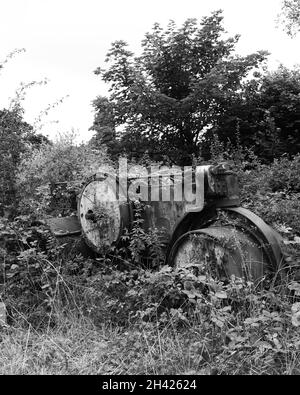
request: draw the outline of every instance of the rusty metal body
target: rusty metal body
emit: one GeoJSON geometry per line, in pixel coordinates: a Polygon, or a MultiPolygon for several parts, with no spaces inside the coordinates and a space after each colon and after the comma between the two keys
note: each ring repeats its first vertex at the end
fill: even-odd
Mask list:
{"type": "Polygon", "coordinates": [[[66,223],[60,233],[56,228],[55,233],[58,237],[68,229],[70,233],[81,231],[86,242],[95,252],[100,254],[109,246],[118,244],[125,228],[130,229],[134,221],[135,203],[143,195],[142,225],[146,231],[151,228],[157,228],[162,235],[162,241],[166,249],[166,264],[180,266],[187,266],[196,260],[202,264],[209,251],[214,249],[218,256],[223,258],[223,268],[228,275],[244,276],[246,271],[254,278],[261,278],[266,270],[278,268],[282,262],[279,235],[261,219],[254,214],[240,206],[237,177],[226,164],[215,166],[205,166],[188,175],[185,180],[189,178],[190,193],[182,195],[181,199],[176,199],[176,194],[185,188],[176,175],[170,177],[160,174],[154,183],[152,175],[141,178],[135,176],[129,177],[126,181],[108,174],[97,174],[90,178],[84,186],[78,199],[78,222],[70,221],[70,228],[66,223]],[[128,190],[132,189],[132,184],[137,195],[128,196],[128,190]],[[191,202],[191,195],[196,198],[191,202]],[[152,199],[155,195],[159,199],[152,199]],[[222,222],[220,216],[224,217],[222,222]]]}

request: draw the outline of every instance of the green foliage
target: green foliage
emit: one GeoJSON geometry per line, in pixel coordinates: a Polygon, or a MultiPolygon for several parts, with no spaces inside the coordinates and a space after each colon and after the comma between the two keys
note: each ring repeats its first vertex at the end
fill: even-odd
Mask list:
{"type": "Polygon", "coordinates": [[[25,316],[26,320],[37,325],[42,324],[43,318],[45,318],[51,297],[51,290],[56,272],[49,259],[45,254],[46,246],[50,243],[51,237],[49,230],[41,227],[31,227],[30,222],[28,217],[18,217],[13,222],[2,219],[0,225],[1,257],[1,269],[2,297],[10,308],[11,318],[20,314],[25,316]]]}
{"type": "MultiPolygon", "coordinates": [[[[152,343],[157,332],[168,333],[170,341],[175,332],[178,338],[183,333],[195,347],[196,353],[191,355],[193,370],[198,371],[205,368],[218,374],[241,374],[282,373],[287,371],[286,358],[296,357],[295,350],[299,350],[298,328],[300,324],[299,317],[300,312],[296,294],[299,290],[298,284],[291,282],[289,286],[291,293],[274,288],[269,290],[255,289],[252,283],[237,279],[224,283],[207,276],[197,276],[187,269],[173,269],[169,267],[163,267],[157,272],[138,270],[121,272],[113,271],[99,272],[91,281],[92,287],[86,289],[85,297],[88,302],[88,312],[98,325],[109,322],[122,326],[126,325],[126,340],[116,346],[122,359],[130,349],[130,356],[136,359],[148,351],[145,342],[152,343]],[[145,333],[147,338],[140,337],[137,333],[145,333]]],[[[170,365],[174,362],[175,355],[171,356],[170,365]]],[[[185,353],[182,349],[180,356],[184,358],[185,353]]],[[[141,372],[137,365],[134,372],[141,372]]],[[[169,371],[166,365],[163,372],[169,371]]]]}
{"type": "Polygon", "coordinates": [[[76,205],[72,204],[82,185],[88,177],[100,171],[104,171],[111,163],[103,149],[96,149],[84,144],[78,145],[75,144],[75,133],[62,135],[55,143],[42,145],[24,156],[18,168],[17,181],[18,195],[22,209],[22,213],[28,213],[33,211],[41,217],[41,216],[51,212],[52,215],[67,215],[76,210],[76,205]]]}
{"type": "Polygon", "coordinates": [[[46,145],[48,140],[39,135],[35,135],[31,126],[25,122],[23,120],[21,111],[16,111],[0,110],[0,137],[1,141],[0,150],[0,209],[10,209],[11,212],[15,212],[14,211],[12,206],[15,204],[17,168],[21,161],[21,157],[31,149],[38,146],[44,142],[46,145]]]}
{"type": "Polygon", "coordinates": [[[0,199],[0,203],[3,207],[13,204],[15,193],[15,186],[16,168],[20,161],[21,154],[26,150],[26,140],[32,129],[30,125],[26,123],[22,120],[22,114],[18,111],[1,110],[0,113],[0,137],[1,141],[0,150],[0,188],[1,192],[0,199]]]}
{"type": "Polygon", "coordinates": [[[267,74],[263,77],[259,91],[259,101],[257,105],[261,112],[261,117],[257,120],[263,123],[256,129],[262,133],[256,135],[258,142],[255,144],[261,143],[261,152],[256,148],[261,157],[265,157],[271,160],[275,157],[278,157],[284,153],[288,153],[290,155],[294,155],[298,153],[300,148],[299,134],[300,116],[300,70],[296,68],[289,70],[281,65],[277,71],[267,74]]]}
{"type": "Polygon", "coordinates": [[[265,182],[271,190],[273,192],[284,192],[288,194],[300,192],[300,182],[299,178],[300,166],[300,155],[298,154],[291,160],[289,160],[285,157],[280,158],[279,160],[274,160],[271,166],[266,166],[262,168],[262,176],[265,180],[265,182]]]}
{"type": "Polygon", "coordinates": [[[233,56],[232,53],[238,40],[238,36],[225,39],[221,12],[217,11],[202,20],[199,26],[194,19],[187,20],[180,29],[171,21],[165,31],[156,23],[152,31],[146,34],[142,44],[142,54],[136,58],[129,50],[126,42],[120,41],[113,43],[106,60],[109,65],[105,70],[98,67],[96,71],[110,87],[110,97],[99,96],[94,102],[95,114],[93,129],[97,132],[92,144],[107,144],[111,154],[127,153],[131,157],[140,158],[145,152],[156,160],[161,160],[164,153],[176,164],[190,164],[193,156],[201,156],[206,160],[210,159],[210,148],[216,136],[226,147],[227,143],[237,145],[236,134],[240,135],[238,143],[243,147],[252,148],[255,154],[267,164],[286,153],[291,156],[299,153],[300,75],[298,67],[290,70],[281,65],[276,71],[267,73],[264,62],[268,53],[260,52],[244,57],[233,56]]]}
{"type": "Polygon", "coordinates": [[[221,142],[226,145],[229,140],[231,144],[239,144],[243,147],[251,148],[258,157],[266,163],[271,163],[274,158],[278,158],[285,153],[291,156],[297,154],[300,146],[299,135],[300,105],[300,73],[298,67],[291,70],[281,66],[275,71],[266,73],[257,78],[257,80],[245,81],[239,96],[237,95],[221,116],[214,129],[208,132],[203,156],[209,157],[209,147],[216,134],[221,142]]]}
{"type": "Polygon", "coordinates": [[[115,158],[117,154],[121,154],[121,147],[116,137],[116,128],[113,111],[110,104],[109,100],[105,97],[98,96],[95,102],[98,110],[95,115],[94,124],[90,129],[96,131],[96,135],[90,140],[89,145],[92,147],[99,148],[103,149],[103,145],[107,147],[107,151],[111,158],[115,158]]]}
{"type": "Polygon", "coordinates": [[[0,297],[8,307],[9,322],[15,325],[30,326],[40,329],[57,324],[57,314],[77,306],[73,293],[76,293],[76,283],[84,285],[91,272],[91,264],[90,260],[81,256],[81,239],[76,241],[65,239],[61,242],[56,239],[47,226],[37,221],[33,221],[31,216],[20,216],[11,221],[0,219],[0,297]]]}
{"type": "Polygon", "coordinates": [[[296,155],[291,161],[285,157],[275,161],[270,165],[263,165],[258,162],[251,162],[255,165],[249,168],[249,165],[246,161],[246,172],[238,164],[239,183],[241,187],[241,200],[243,206],[253,211],[271,225],[286,235],[285,229],[290,229],[290,235],[298,235],[300,231],[299,222],[300,224],[299,175],[299,155],[296,155]]]}
{"type": "MultiPolygon", "coordinates": [[[[17,168],[20,163],[22,155],[43,143],[45,144],[49,143],[47,138],[35,132],[33,127],[23,120],[23,115],[22,100],[24,99],[27,89],[33,86],[45,83],[35,81],[27,84],[21,84],[10,103],[9,108],[0,110],[0,141],[1,139],[0,151],[0,215],[12,216],[16,214],[16,192],[17,188],[16,184],[17,168]]],[[[15,50],[9,54],[0,66],[0,70],[15,55],[25,50],[15,50]]]]}
{"type": "Polygon", "coordinates": [[[300,24],[300,1],[298,0],[283,0],[282,5],[281,13],[279,16],[279,22],[283,25],[284,29],[289,36],[293,37],[299,32],[300,24]]]}
{"type": "Polygon", "coordinates": [[[108,98],[98,97],[94,102],[95,114],[94,129],[103,141],[103,130],[119,131],[120,150],[124,149],[129,155],[138,157],[146,151],[159,161],[163,153],[178,163],[190,165],[192,154],[198,155],[203,133],[217,123],[219,118],[238,94],[242,81],[254,68],[258,68],[266,58],[266,52],[259,52],[243,57],[231,55],[239,37],[226,38],[222,23],[223,17],[221,11],[215,11],[199,23],[194,19],[189,19],[179,28],[171,21],[165,31],[158,24],[154,25],[152,32],[147,33],[142,43],[142,54],[136,58],[128,49],[126,42],[120,41],[114,42],[107,56],[108,68],[104,70],[99,68],[95,70],[110,87],[110,94],[108,98]]]}
{"type": "Polygon", "coordinates": [[[147,268],[156,268],[163,264],[165,257],[165,253],[166,247],[162,240],[163,236],[162,232],[155,228],[150,228],[145,230],[143,226],[144,220],[142,217],[142,211],[143,207],[141,203],[136,202],[135,207],[134,219],[130,231],[126,230],[125,231],[121,239],[126,243],[128,240],[128,246],[123,251],[132,262],[139,267],[143,266],[147,268]]]}

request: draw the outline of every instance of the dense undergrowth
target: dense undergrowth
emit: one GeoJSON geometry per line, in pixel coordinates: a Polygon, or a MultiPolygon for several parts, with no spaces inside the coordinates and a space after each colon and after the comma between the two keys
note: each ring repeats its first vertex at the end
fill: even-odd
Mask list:
{"type": "Polygon", "coordinates": [[[244,280],[218,281],[207,271],[206,275],[198,276],[190,269],[173,269],[164,265],[162,247],[155,229],[149,236],[139,226],[141,219],[137,218],[133,229],[125,237],[130,239],[129,248],[111,252],[104,257],[87,258],[77,254],[76,244],[72,250],[56,240],[45,225],[35,220],[36,216],[29,212],[11,219],[0,218],[1,298],[7,306],[8,324],[1,328],[0,373],[41,374],[277,374],[300,374],[300,285],[299,281],[300,249],[300,155],[291,160],[283,158],[270,165],[263,165],[252,160],[235,161],[240,180],[242,202],[276,229],[283,237],[285,258],[284,275],[275,272],[265,288],[244,280]],[[144,257],[146,251],[152,257],[151,264],[144,257]]]}

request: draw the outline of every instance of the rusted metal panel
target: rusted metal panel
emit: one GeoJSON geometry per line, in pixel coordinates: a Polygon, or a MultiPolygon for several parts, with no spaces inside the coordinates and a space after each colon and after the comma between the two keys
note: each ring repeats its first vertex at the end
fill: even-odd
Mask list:
{"type": "Polygon", "coordinates": [[[105,248],[118,242],[125,227],[131,228],[134,216],[131,211],[134,204],[131,200],[142,200],[144,207],[142,215],[144,221],[143,225],[144,229],[157,228],[162,235],[162,239],[166,244],[170,242],[173,233],[181,218],[188,212],[202,212],[205,203],[218,201],[220,205],[231,206],[238,204],[238,188],[236,176],[227,165],[222,164],[218,166],[201,166],[192,171],[182,170],[177,174],[163,172],[146,176],[133,175],[124,180],[106,173],[99,173],[90,178],[84,187],[79,198],[78,209],[79,218],[84,236],[87,242],[95,251],[100,252],[105,248]],[[120,202],[120,196],[126,196],[125,202],[120,202]]]}
{"type": "Polygon", "coordinates": [[[283,261],[283,255],[281,247],[282,238],[275,230],[268,225],[259,217],[254,213],[247,209],[242,207],[235,208],[229,208],[225,210],[236,213],[242,216],[248,220],[250,224],[252,224],[256,227],[258,232],[262,234],[262,235],[265,240],[265,246],[270,252],[269,254],[270,258],[269,258],[273,265],[278,268],[282,265],[283,261]]]}
{"type": "Polygon", "coordinates": [[[46,222],[55,236],[58,237],[77,235],[81,233],[81,225],[76,216],[71,216],[67,217],[56,217],[47,219],[46,222]]]}

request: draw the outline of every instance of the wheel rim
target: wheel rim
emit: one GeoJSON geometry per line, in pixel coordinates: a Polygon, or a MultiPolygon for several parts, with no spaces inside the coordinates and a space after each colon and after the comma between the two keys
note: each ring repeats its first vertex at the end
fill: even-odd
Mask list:
{"type": "Polygon", "coordinates": [[[197,270],[198,274],[209,274],[222,280],[234,276],[256,282],[261,280],[265,273],[268,260],[263,248],[254,238],[242,231],[233,227],[211,227],[188,232],[180,237],[174,245],[170,254],[173,265],[178,268],[191,267],[197,270]]]}

